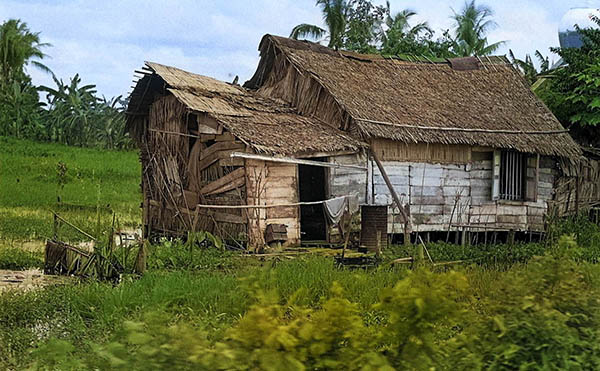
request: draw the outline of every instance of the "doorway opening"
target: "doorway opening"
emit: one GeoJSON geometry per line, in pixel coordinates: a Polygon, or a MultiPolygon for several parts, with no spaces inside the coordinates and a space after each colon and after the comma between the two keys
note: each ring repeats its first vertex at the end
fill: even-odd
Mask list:
{"type": "MultiPolygon", "coordinates": [[[[326,169],[320,166],[304,165],[298,165],[299,187],[299,198],[300,202],[305,202],[320,201],[326,199],[326,169]]],[[[324,241],[327,239],[326,226],[326,220],[322,203],[314,205],[300,205],[300,220],[301,240],[306,241],[324,241]]],[[[327,158],[310,158],[314,161],[325,161],[327,158]]]]}

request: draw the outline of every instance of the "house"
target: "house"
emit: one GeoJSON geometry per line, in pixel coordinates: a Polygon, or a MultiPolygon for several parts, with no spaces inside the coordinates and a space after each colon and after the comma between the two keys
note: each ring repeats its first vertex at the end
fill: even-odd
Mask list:
{"type": "Polygon", "coordinates": [[[329,125],[368,143],[373,156],[336,157],[335,161],[366,166],[369,172],[354,176],[350,182],[342,184],[335,169],[330,171],[329,179],[342,187],[339,192],[362,191],[362,204],[394,207],[380,209],[379,213],[389,210],[387,230],[389,234],[416,232],[430,234],[469,230],[473,232],[501,231],[544,232],[545,217],[554,205],[555,186],[563,175],[562,170],[578,162],[582,151],[545,105],[536,97],[520,74],[502,58],[462,58],[439,62],[422,59],[405,60],[333,50],[318,44],[266,35],[259,45],[261,59],[256,74],[244,85],[263,96],[283,100],[296,108],[300,114],[321,119],[329,125]]]}
{"type": "MultiPolygon", "coordinates": [[[[344,132],[323,123],[320,119],[299,115],[296,110],[278,100],[261,96],[241,87],[171,67],[147,62],[139,73],[143,76],[137,81],[129,100],[127,128],[139,147],[142,166],[143,218],[145,236],[160,235],[182,235],[189,231],[206,230],[233,241],[242,241],[251,246],[265,245],[265,232],[269,225],[284,225],[285,243],[294,245],[300,243],[301,219],[300,202],[322,200],[326,196],[312,182],[323,182],[324,178],[317,177],[328,167],[353,172],[366,173],[366,169],[332,164],[321,160],[341,155],[352,157],[364,151],[365,145],[344,132]]],[[[305,222],[312,223],[311,215],[306,215],[305,222]]]]}
{"type": "Polygon", "coordinates": [[[302,240],[332,240],[339,237],[325,217],[322,201],[344,196],[355,196],[361,206],[361,244],[371,247],[387,236],[423,236],[429,238],[467,237],[508,238],[515,233],[543,233],[548,213],[564,213],[573,197],[557,199],[557,187],[579,167],[582,151],[554,116],[531,91],[523,78],[504,58],[463,58],[439,61],[392,58],[332,50],[319,44],[266,35],[259,45],[261,59],[253,77],[242,87],[154,63],[146,63],[134,88],[128,107],[128,130],[141,148],[144,234],[181,234],[191,230],[209,230],[227,239],[245,242],[249,247],[264,245],[275,230],[288,245],[296,245],[302,240]]]}

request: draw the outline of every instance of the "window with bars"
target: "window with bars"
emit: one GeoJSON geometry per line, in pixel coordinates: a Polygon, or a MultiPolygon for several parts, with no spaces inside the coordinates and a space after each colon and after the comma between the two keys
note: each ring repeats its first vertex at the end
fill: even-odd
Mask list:
{"type": "Polygon", "coordinates": [[[507,151],[502,151],[500,154],[499,189],[499,198],[505,200],[525,200],[525,191],[527,162],[527,158],[525,154],[519,152],[507,151]]]}

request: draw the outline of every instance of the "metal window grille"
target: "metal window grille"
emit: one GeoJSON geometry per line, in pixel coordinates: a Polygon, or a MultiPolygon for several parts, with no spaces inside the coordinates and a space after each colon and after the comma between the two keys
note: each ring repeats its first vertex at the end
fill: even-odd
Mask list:
{"type": "Polygon", "coordinates": [[[524,195],[525,174],[526,164],[525,162],[526,158],[524,153],[503,151],[501,152],[500,173],[500,199],[509,200],[524,200],[524,195]]]}

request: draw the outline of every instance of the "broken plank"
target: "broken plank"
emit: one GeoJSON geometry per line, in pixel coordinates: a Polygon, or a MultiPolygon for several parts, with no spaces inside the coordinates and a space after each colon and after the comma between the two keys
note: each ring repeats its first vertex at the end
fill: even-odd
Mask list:
{"type": "Polygon", "coordinates": [[[235,178],[231,181],[227,183],[224,184],[218,188],[212,190],[212,191],[205,193],[203,193],[204,196],[219,194],[238,188],[245,184],[245,177],[241,177],[235,178]]]}
{"type": "Polygon", "coordinates": [[[208,184],[201,188],[200,193],[203,194],[213,194],[212,192],[219,189],[229,183],[233,182],[241,177],[243,179],[245,175],[245,168],[239,168],[224,176],[208,184]]]}

